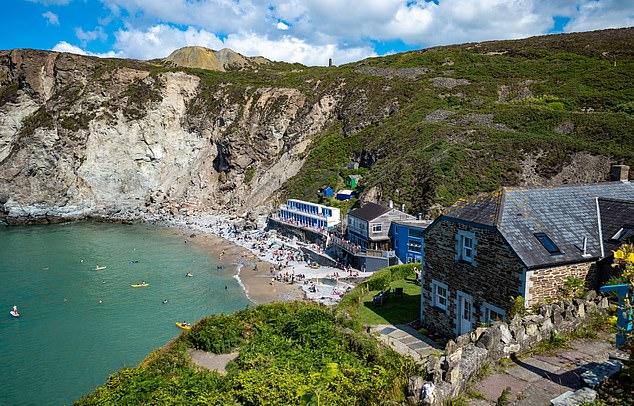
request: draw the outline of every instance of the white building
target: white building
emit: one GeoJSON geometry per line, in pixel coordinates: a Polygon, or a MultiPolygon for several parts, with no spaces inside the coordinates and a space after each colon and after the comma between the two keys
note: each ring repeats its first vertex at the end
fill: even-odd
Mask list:
{"type": "Polygon", "coordinates": [[[340,209],[319,204],[293,199],[289,199],[286,204],[281,205],[279,210],[278,215],[281,220],[294,223],[302,226],[319,229],[323,228],[328,229],[341,223],[340,209]]]}

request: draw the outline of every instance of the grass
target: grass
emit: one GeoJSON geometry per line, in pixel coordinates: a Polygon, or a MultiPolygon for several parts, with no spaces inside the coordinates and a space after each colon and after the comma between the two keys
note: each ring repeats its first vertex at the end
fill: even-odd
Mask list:
{"type": "Polygon", "coordinates": [[[342,300],[336,308],[335,313],[338,319],[346,320],[353,329],[361,330],[364,325],[394,323],[406,323],[418,319],[420,302],[420,287],[413,283],[415,276],[415,268],[419,267],[419,264],[407,264],[384,268],[376,272],[365,281],[343,296],[342,300]],[[375,306],[371,304],[372,297],[380,290],[385,290],[390,287],[404,287],[404,298],[389,297],[383,306],[375,306]]]}
{"type": "Polygon", "coordinates": [[[404,293],[403,297],[389,296],[383,305],[373,305],[372,300],[379,290],[370,291],[364,295],[362,299],[363,303],[358,316],[358,321],[365,325],[390,324],[405,324],[420,318],[420,285],[416,284],[414,280],[410,279],[399,279],[401,280],[392,281],[389,286],[393,290],[396,288],[403,288],[404,293]]]}

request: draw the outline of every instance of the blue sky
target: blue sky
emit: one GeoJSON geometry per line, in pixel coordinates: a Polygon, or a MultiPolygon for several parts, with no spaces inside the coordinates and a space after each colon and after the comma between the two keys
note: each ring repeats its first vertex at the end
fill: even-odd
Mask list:
{"type": "Polygon", "coordinates": [[[334,0],[13,0],[4,0],[0,23],[0,49],[31,48],[141,59],[164,57],[177,48],[188,45],[201,45],[216,49],[227,47],[250,56],[261,55],[271,59],[322,66],[332,57],[339,64],[367,57],[437,45],[495,39],[519,38],[542,34],[634,26],[634,0],[334,0]]]}

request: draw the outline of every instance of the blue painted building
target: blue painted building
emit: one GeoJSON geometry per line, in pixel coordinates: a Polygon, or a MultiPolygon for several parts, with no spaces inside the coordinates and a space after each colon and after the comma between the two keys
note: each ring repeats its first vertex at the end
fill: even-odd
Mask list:
{"type": "Polygon", "coordinates": [[[356,193],[354,191],[350,190],[339,190],[336,195],[336,199],[342,201],[348,200],[355,196],[356,193]]]}
{"type": "Polygon", "coordinates": [[[397,256],[402,263],[419,263],[423,261],[424,257],[424,245],[423,230],[432,222],[427,220],[401,220],[391,222],[390,237],[392,241],[392,245],[397,256]]]}
{"type": "Polygon", "coordinates": [[[327,198],[331,198],[334,197],[334,189],[330,186],[322,186],[321,190],[320,188],[320,193],[323,197],[327,198]]]}

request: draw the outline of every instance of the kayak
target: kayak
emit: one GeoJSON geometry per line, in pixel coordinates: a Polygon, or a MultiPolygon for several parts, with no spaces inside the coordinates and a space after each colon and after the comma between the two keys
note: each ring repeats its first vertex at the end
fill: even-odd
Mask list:
{"type": "Polygon", "coordinates": [[[140,284],[131,284],[131,287],[136,288],[148,287],[150,285],[147,283],[142,283],[140,284]]]}
{"type": "Polygon", "coordinates": [[[16,318],[20,317],[20,314],[19,313],[12,310],[8,313],[12,316],[16,318]]]}
{"type": "Polygon", "coordinates": [[[95,270],[97,271],[106,269],[108,267],[106,266],[96,266],[95,270]]]}
{"type": "Polygon", "coordinates": [[[175,325],[181,329],[189,331],[192,328],[191,325],[182,323],[183,322],[176,322],[175,325]]]}

